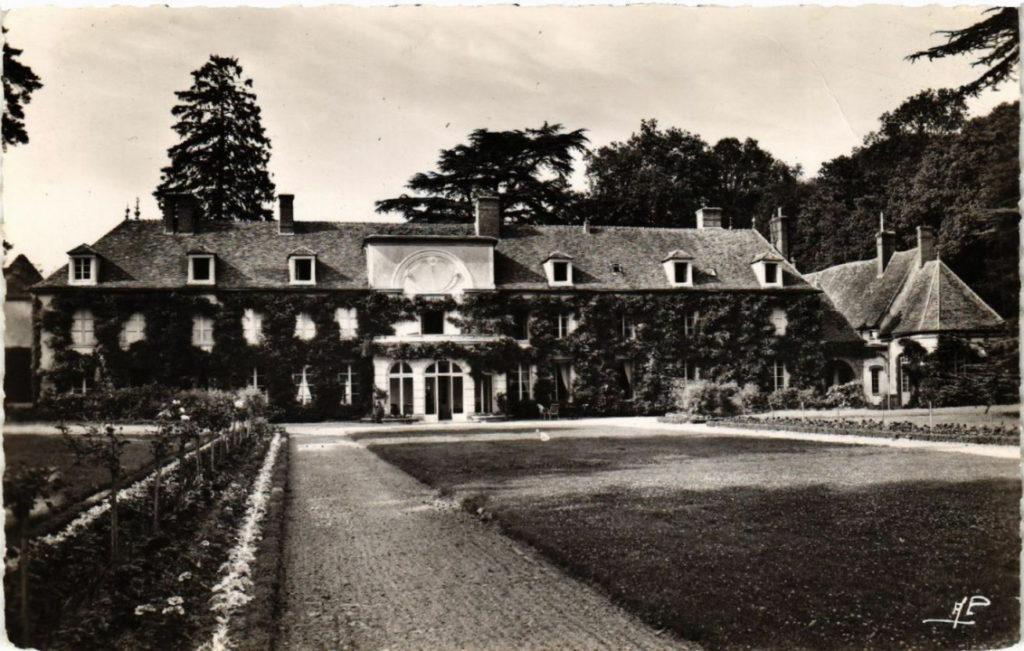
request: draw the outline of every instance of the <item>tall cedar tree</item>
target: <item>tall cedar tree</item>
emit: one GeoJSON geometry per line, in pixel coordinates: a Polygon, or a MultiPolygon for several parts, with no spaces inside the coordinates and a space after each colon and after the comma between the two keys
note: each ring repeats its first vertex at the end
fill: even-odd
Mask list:
{"type": "Polygon", "coordinates": [[[582,129],[566,132],[561,124],[544,124],[540,127],[506,131],[475,130],[469,134],[468,142],[440,152],[436,171],[415,174],[405,186],[417,195],[403,194],[399,197],[375,202],[378,213],[399,212],[410,222],[465,222],[473,219],[473,200],[476,195],[486,193],[501,196],[505,221],[520,223],[561,223],[568,219],[568,212],[574,200],[568,178],[573,168],[573,155],[583,151],[588,141],[582,129]]]}
{"type": "Polygon", "coordinates": [[[172,114],[180,120],[173,127],[182,140],[168,150],[171,164],[162,169],[161,183],[153,194],[161,204],[167,195],[180,193],[191,194],[199,201],[204,219],[217,220],[256,221],[272,219],[272,212],[266,206],[274,200],[275,187],[267,170],[271,146],[262,126],[251,79],[243,79],[242,70],[236,58],[211,55],[210,60],[192,74],[194,81],[190,90],[175,92],[181,103],[173,107],[172,114]]]}
{"type": "Polygon", "coordinates": [[[946,43],[910,55],[906,58],[912,62],[924,58],[931,60],[951,56],[975,53],[981,53],[978,59],[973,62],[972,66],[985,68],[984,72],[976,79],[960,87],[959,92],[966,96],[977,96],[986,88],[993,88],[1012,77],[1020,54],[1018,7],[995,7],[985,10],[988,17],[966,28],[958,30],[944,30],[937,33],[947,37],[946,43]]]}
{"type": "Polygon", "coordinates": [[[30,102],[32,93],[42,87],[41,81],[31,68],[17,60],[23,51],[10,46],[6,39],[7,28],[3,28],[4,39],[3,50],[3,71],[2,78],[5,101],[2,122],[3,150],[6,151],[7,147],[28,143],[29,139],[24,122],[24,105],[30,102]]]}

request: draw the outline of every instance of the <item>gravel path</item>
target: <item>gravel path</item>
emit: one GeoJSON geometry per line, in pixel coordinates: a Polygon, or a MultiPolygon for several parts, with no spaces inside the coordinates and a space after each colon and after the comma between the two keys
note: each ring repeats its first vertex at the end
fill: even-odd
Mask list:
{"type": "Polygon", "coordinates": [[[563,574],[533,552],[462,512],[449,502],[436,500],[431,490],[381,460],[360,445],[338,437],[297,434],[291,437],[291,496],[284,562],[286,574],[279,646],[284,649],[627,649],[692,648],[655,632],[614,605],[597,591],[563,574]]]}

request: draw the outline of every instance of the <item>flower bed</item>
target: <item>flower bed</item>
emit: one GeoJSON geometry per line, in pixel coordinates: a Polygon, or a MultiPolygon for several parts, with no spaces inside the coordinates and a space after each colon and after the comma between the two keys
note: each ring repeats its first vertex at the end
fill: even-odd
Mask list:
{"type": "Polygon", "coordinates": [[[715,419],[712,424],[755,429],[853,435],[875,437],[986,444],[1017,445],[1020,440],[1019,430],[1013,427],[987,426],[969,427],[954,423],[945,423],[927,427],[904,421],[864,420],[860,421],[818,418],[792,418],[772,417],[766,418],[744,417],[715,419]]]}

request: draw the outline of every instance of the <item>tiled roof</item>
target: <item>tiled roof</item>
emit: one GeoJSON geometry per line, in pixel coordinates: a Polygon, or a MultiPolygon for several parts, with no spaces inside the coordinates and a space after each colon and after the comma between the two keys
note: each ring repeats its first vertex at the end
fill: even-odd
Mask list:
{"type": "MultiPolygon", "coordinates": [[[[102,258],[100,288],[171,288],[184,286],[187,276],[187,251],[200,248],[217,254],[217,288],[272,288],[288,286],[288,255],[301,247],[317,252],[317,287],[330,289],[367,288],[364,241],[368,236],[447,237],[474,239],[472,224],[423,224],[364,222],[295,222],[295,235],[279,235],[276,222],[206,224],[199,234],[166,234],[160,221],[123,221],[92,246],[102,258]]],[[[587,233],[579,226],[534,226],[506,225],[495,248],[496,285],[500,288],[523,290],[548,288],[543,262],[555,250],[572,256],[576,288],[600,290],[670,289],[662,264],[667,254],[680,248],[693,256],[694,287],[713,290],[756,289],[760,287],[749,261],[761,253],[774,253],[773,247],[756,231],[719,229],[665,229],[630,227],[591,227],[587,233]],[[611,271],[611,263],[620,263],[622,272],[611,271]]],[[[788,263],[783,263],[784,289],[814,290],[788,263]]],[[[39,288],[66,286],[66,267],[50,276],[39,288]]]]}
{"type": "Polygon", "coordinates": [[[894,253],[881,278],[877,276],[876,259],[847,263],[806,275],[807,280],[821,288],[853,328],[878,328],[883,335],[900,336],[922,332],[991,330],[1004,321],[940,260],[931,260],[920,266],[917,248],[894,253]]]}
{"type": "MultiPolygon", "coordinates": [[[[31,298],[27,288],[42,280],[42,276],[25,255],[21,254],[16,257],[12,263],[3,270],[6,283],[5,299],[24,299],[31,298]]],[[[66,277],[67,272],[65,267],[64,273],[66,277]]]]}

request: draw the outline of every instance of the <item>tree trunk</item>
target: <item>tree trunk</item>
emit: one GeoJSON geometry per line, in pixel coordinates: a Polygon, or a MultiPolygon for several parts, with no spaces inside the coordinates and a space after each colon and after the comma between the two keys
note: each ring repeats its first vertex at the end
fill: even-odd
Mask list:
{"type": "Polygon", "coordinates": [[[28,513],[19,522],[21,542],[21,554],[19,566],[19,589],[22,645],[26,647],[32,647],[30,612],[28,590],[29,554],[28,513]]]}

